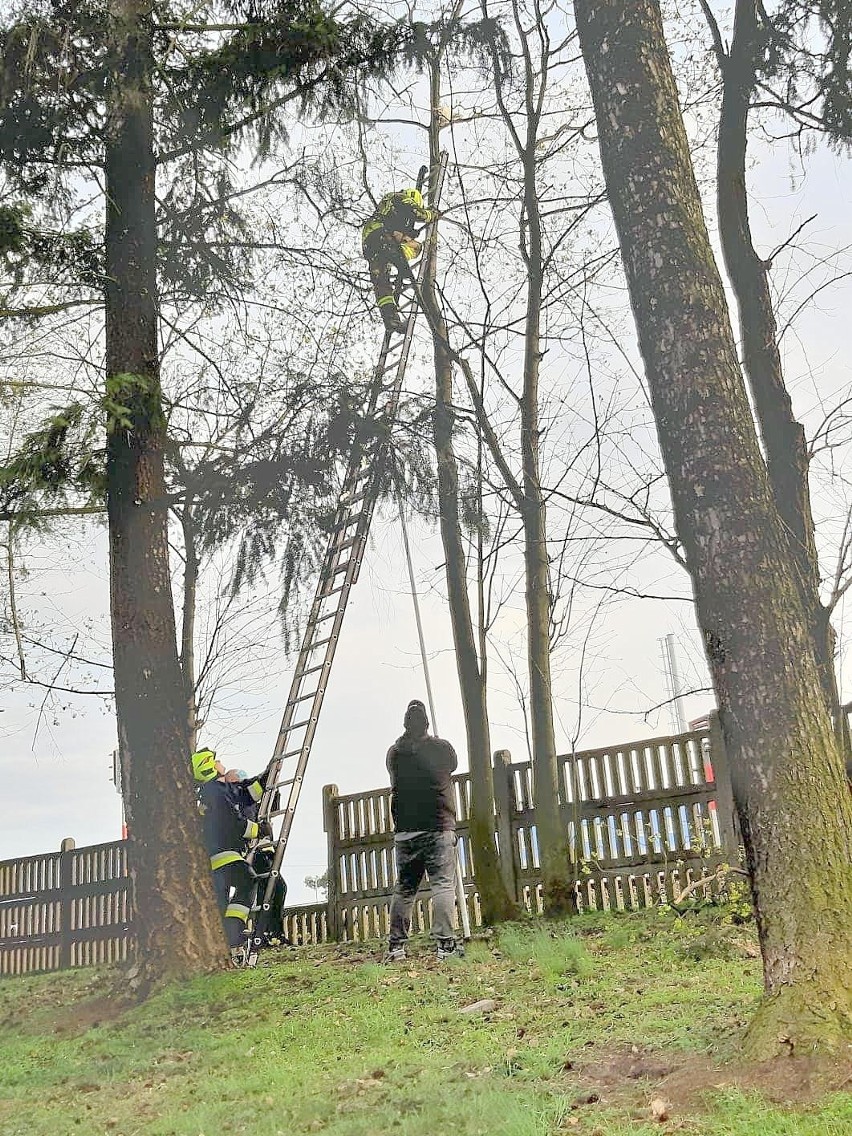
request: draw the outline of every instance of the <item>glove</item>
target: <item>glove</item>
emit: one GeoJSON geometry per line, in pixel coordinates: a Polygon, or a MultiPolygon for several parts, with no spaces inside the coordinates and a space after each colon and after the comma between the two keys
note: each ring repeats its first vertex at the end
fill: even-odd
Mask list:
{"type": "Polygon", "coordinates": [[[274,840],[274,835],[271,822],[267,820],[259,821],[259,839],[264,840],[274,840]]]}

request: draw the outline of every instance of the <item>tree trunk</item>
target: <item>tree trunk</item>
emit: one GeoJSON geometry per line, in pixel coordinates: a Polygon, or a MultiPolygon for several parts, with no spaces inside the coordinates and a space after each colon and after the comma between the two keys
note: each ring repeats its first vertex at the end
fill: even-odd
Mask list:
{"type": "Polygon", "coordinates": [[[743,363],[760,429],[770,483],[797,568],[804,609],[810,623],[822,681],[844,752],[848,756],[848,732],[838,693],[834,663],[835,638],[829,615],[819,596],[820,575],[809,495],[807,447],[804,430],[793,414],[791,400],[785,386],[774,311],[768,277],[769,265],[758,256],[753,244],[749,218],[746,179],[747,130],[750,102],[762,46],[756,0],[737,0],[733,37],[727,58],[721,61],[723,84],[717,155],[717,194],[721,244],[727,272],[738,304],[743,363]]]}
{"type": "Polygon", "coordinates": [[[108,99],[105,160],[107,213],[105,238],[106,270],[107,497],[110,553],[110,591],[117,716],[129,834],[129,856],[139,957],[145,982],[194,974],[224,963],[228,957],[213,894],[208,859],[204,851],[189,764],[183,686],[177,657],[169,564],[163,453],[166,429],[159,384],[151,25],[151,0],[114,0],[111,8],[114,60],[108,99]]]}
{"type": "Polygon", "coordinates": [[[597,119],[604,174],[616,224],[680,539],[684,545],[734,779],[762,949],[766,997],[749,1031],[749,1046],[756,1055],[830,1045],[852,1035],[852,919],[852,808],[797,579],[797,571],[762,458],[738,361],[722,286],[706,230],[656,0],[574,0],[577,23],[597,119]]]}
{"type": "Polygon", "coordinates": [[[496,44],[490,46],[497,104],[523,168],[523,208],[520,219],[520,247],[526,270],[527,299],[524,328],[523,392],[520,399],[522,479],[519,486],[506,481],[521,516],[524,538],[525,588],[533,784],[536,832],[545,913],[553,915],[576,912],[576,857],[568,855],[568,839],[562,813],[562,798],[553,717],[550,660],[550,621],[552,609],[545,504],[540,478],[539,378],[541,356],[541,320],[544,265],[540,206],[537,185],[537,161],[538,137],[549,74],[544,58],[550,48],[542,46],[542,71],[536,72],[529,46],[530,24],[520,5],[511,3],[512,15],[522,46],[526,130],[522,138],[503,95],[503,69],[496,44]]]}
{"type": "MultiPolygon", "coordinates": [[[[467,584],[466,562],[459,519],[458,470],[453,444],[453,419],[452,360],[447,348],[447,328],[435,296],[436,247],[433,243],[432,260],[427,266],[423,287],[423,295],[432,331],[436,381],[436,398],[433,428],[438,484],[440,528],[445,557],[449,606],[457,667],[465,721],[471,792],[469,822],[471,852],[484,922],[490,924],[510,919],[517,914],[515,903],[506,890],[495,841],[493,774],[485,678],[477,655],[467,584]]],[[[430,160],[432,170],[437,169],[439,158],[438,128],[434,126],[430,133],[430,160]]],[[[438,66],[432,69],[433,107],[439,106],[438,66]]]]}
{"type": "Polygon", "coordinates": [[[562,821],[560,782],[553,716],[550,659],[550,626],[551,602],[545,504],[540,482],[539,413],[539,391],[543,273],[541,218],[536,182],[537,113],[533,103],[533,77],[527,56],[527,137],[521,153],[524,169],[524,211],[526,222],[527,307],[525,317],[523,392],[521,403],[521,446],[523,481],[523,521],[533,781],[537,840],[541,870],[544,907],[546,914],[576,913],[575,879],[569,863],[566,830],[562,821]]]}

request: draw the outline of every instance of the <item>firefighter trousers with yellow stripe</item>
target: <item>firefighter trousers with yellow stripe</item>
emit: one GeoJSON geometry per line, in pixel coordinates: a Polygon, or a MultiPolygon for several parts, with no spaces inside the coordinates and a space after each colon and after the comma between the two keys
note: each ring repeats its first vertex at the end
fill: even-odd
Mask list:
{"type": "Polygon", "coordinates": [[[213,874],[214,886],[226,936],[229,947],[239,946],[243,941],[243,935],[250,912],[255,892],[256,880],[254,875],[243,857],[237,853],[220,853],[218,857],[210,857],[214,861],[230,854],[236,857],[214,867],[213,874]]]}
{"type": "Polygon", "coordinates": [[[381,228],[376,229],[368,232],[369,226],[365,226],[362,247],[368,265],[377,305],[384,316],[387,308],[396,316],[397,308],[394,292],[396,281],[391,281],[391,270],[396,270],[397,280],[408,272],[407,259],[399,242],[381,228]]]}

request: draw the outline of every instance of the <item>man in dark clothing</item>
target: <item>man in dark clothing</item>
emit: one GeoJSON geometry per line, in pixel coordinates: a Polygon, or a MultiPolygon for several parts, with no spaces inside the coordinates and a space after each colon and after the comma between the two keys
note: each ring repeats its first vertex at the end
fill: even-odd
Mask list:
{"type": "Polygon", "coordinates": [[[427,734],[429,723],[424,704],[417,699],[408,704],[404,719],[405,732],[389,749],[386,762],[391,782],[391,811],[395,832],[395,852],[398,878],[391,901],[389,946],[387,961],[404,961],[414,899],[424,874],[428,875],[432,893],[432,933],[436,941],[439,960],[464,951],[456,943],[454,926],[455,834],[455,801],[451,775],[457,766],[457,756],[450,743],[427,734]]]}

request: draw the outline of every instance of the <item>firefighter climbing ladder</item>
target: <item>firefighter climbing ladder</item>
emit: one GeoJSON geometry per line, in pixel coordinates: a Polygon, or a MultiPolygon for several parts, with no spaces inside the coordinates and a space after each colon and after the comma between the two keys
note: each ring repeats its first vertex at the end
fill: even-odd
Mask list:
{"type": "MultiPolygon", "coordinates": [[[[282,817],[271,868],[254,922],[253,950],[262,944],[264,925],[286,849],[350,592],[358,578],[387,452],[387,441],[380,440],[372,452],[365,452],[357,445],[353,448],[296,665],[259,810],[260,821],[282,817]],[[275,797],[280,793],[280,803],[275,807],[275,797]]],[[[397,306],[405,330],[398,335],[386,332],[370,391],[367,413],[388,435],[395,418],[420,305],[420,290],[437,230],[437,221],[429,224],[415,280],[404,283],[397,306]]],[[[429,207],[438,208],[447,164],[447,153],[442,151],[431,189],[429,207]]],[[[417,183],[420,189],[427,171],[424,166],[417,183]]]]}

